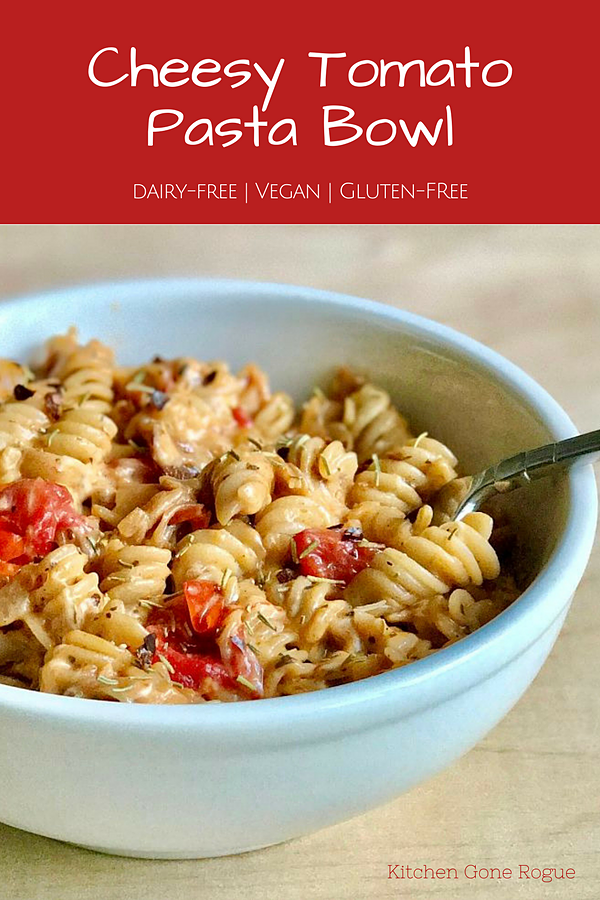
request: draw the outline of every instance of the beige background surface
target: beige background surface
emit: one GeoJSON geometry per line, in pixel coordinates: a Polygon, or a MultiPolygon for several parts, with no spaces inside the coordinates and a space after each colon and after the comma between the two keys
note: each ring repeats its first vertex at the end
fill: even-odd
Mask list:
{"type": "MultiPolygon", "coordinates": [[[[202,861],[162,862],[109,858],[0,826],[0,898],[15,900],[179,900],[183,898],[309,900],[412,898],[526,900],[597,900],[600,896],[600,661],[600,549],[596,547],[566,626],[545,667],[521,702],[480,745],[448,771],[389,805],[345,824],[287,844],[238,857],[202,861]],[[468,864],[517,868],[521,865],[575,868],[575,880],[547,884],[531,881],[468,881],[460,871],[468,864]],[[388,880],[388,864],[458,868],[459,880],[388,880]]],[[[101,278],[178,274],[198,274],[303,283],[378,299],[445,322],[492,346],[528,371],[561,402],[582,430],[600,428],[600,227],[282,227],[79,227],[0,227],[0,299],[40,288],[101,278]]]]}

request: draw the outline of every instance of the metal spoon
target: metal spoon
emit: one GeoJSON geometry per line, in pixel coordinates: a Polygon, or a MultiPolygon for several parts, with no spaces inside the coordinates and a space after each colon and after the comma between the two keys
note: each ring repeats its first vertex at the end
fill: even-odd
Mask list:
{"type": "Polygon", "coordinates": [[[531,450],[523,451],[492,466],[475,475],[462,478],[448,484],[439,493],[436,499],[436,517],[439,521],[450,519],[458,521],[467,514],[476,510],[493,495],[507,493],[540,478],[553,474],[558,470],[570,467],[575,464],[590,464],[600,457],[600,429],[531,450]]]}

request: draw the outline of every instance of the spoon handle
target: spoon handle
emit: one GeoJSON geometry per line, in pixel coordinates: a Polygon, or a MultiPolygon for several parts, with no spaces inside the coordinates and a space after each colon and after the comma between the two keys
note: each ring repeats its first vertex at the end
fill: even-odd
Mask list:
{"type": "Polygon", "coordinates": [[[557,469],[571,466],[575,464],[590,464],[600,458],[600,430],[591,432],[522,452],[504,460],[474,476],[471,480],[468,492],[456,510],[454,517],[456,521],[477,508],[487,499],[494,494],[507,492],[553,473],[557,469]]]}

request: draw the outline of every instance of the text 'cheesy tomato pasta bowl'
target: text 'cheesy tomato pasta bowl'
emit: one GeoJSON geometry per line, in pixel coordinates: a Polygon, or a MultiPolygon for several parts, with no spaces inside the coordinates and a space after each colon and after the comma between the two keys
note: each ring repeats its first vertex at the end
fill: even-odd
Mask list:
{"type": "Polygon", "coordinates": [[[216,856],[266,846],[343,820],[397,796],[465,753],[507,713],[531,682],[553,645],[591,550],[597,517],[592,468],[580,468],[512,495],[510,506],[451,520],[440,500],[447,484],[515,452],[574,434],[574,426],[556,402],[519,369],[485,347],[440,325],[366,300],[287,286],[182,279],[99,284],[0,303],[0,707],[1,822],[110,853],[164,858],[216,856]]]}

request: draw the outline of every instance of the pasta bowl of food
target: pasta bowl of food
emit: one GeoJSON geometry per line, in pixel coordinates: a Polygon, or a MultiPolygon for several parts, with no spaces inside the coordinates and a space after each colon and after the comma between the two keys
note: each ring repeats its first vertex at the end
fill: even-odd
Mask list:
{"type": "Polygon", "coordinates": [[[596,519],[594,473],[584,467],[535,485],[503,510],[472,513],[455,523],[437,501],[458,478],[520,450],[573,435],[575,428],[559,405],[523,372],[491,350],[436,323],[369,301],[289,286],[179,279],[97,284],[0,303],[0,766],[4,774],[0,820],[19,828],[111,853],[160,858],[204,857],[255,849],[333,824],[395,797],[450,764],[483,737],[514,705],[540,669],[559,632],[591,551],[596,519]]]}

